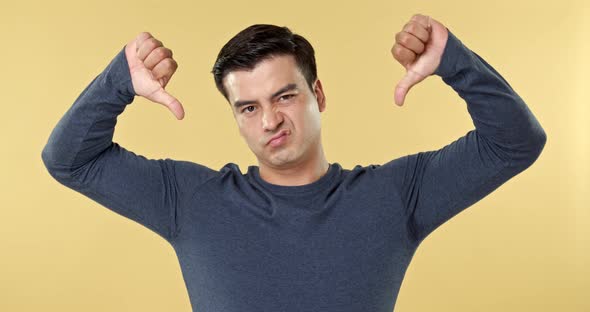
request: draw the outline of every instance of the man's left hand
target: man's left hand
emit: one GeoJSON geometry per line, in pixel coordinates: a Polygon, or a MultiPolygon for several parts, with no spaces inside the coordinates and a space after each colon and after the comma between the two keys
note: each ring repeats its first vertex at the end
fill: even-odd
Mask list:
{"type": "Polygon", "coordinates": [[[448,31],[446,27],[431,17],[419,14],[415,14],[410,20],[395,37],[395,43],[391,50],[393,57],[406,68],[406,74],[396,86],[394,98],[397,105],[402,106],[404,102],[406,95],[410,88],[435,72],[440,63],[448,37],[448,31]]]}

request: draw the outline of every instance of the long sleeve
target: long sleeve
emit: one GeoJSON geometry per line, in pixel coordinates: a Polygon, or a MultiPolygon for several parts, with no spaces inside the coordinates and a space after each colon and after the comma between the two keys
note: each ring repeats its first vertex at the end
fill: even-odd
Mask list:
{"type": "Polygon", "coordinates": [[[475,127],[464,136],[438,150],[427,151],[398,158],[383,165],[384,169],[393,176],[394,182],[400,193],[406,213],[409,236],[416,242],[420,242],[439,226],[466,208],[482,199],[508,180],[526,169],[536,161],[544,147],[546,140],[546,134],[525,103],[502,76],[477,54],[466,47],[450,32],[440,65],[435,72],[447,85],[451,86],[466,103],[475,127]]]}
{"type": "Polygon", "coordinates": [[[216,174],[215,170],[192,162],[168,159],[150,159],[127,150],[112,140],[118,115],[122,113],[127,105],[132,103],[135,95],[129,71],[124,46],[102,73],[95,77],[79,96],[54,128],[41,154],[42,159],[50,175],[62,184],[86,196],[117,213],[139,223],[155,232],[168,241],[174,238],[178,231],[179,210],[197,186],[216,174]]]}

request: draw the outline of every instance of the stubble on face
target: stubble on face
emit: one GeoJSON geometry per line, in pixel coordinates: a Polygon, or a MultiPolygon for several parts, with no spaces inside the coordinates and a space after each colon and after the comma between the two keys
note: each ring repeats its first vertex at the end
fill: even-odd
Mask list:
{"type": "Polygon", "coordinates": [[[281,120],[272,130],[263,129],[261,117],[262,107],[260,103],[253,104],[257,115],[253,117],[247,117],[241,113],[242,108],[232,108],[241,135],[260,163],[277,169],[294,166],[298,164],[309,160],[307,154],[313,153],[314,145],[319,144],[319,116],[311,116],[318,113],[316,100],[313,93],[309,88],[304,77],[299,70],[293,58],[284,56],[264,61],[258,65],[251,71],[239,71],[228,74],[227,79],[226,89],[230,90],[230,103],[240,100],[264,99],[266,106],[269,102],[267,96],[288,83],[297,83],[299,91],[282,93],[278,96],[296,94],[290,106],[285,106],[281,103],[272,104],[281,107],[281,120]],[[274,147],[267,144],[268,140],[282,130],[288,130],[289,134],[286,142],[282,145],[274,147]],[[264,94],[258,98],[252,94],[264,94]],[[252,92],[258,88],[258,92],[252,92]]]}

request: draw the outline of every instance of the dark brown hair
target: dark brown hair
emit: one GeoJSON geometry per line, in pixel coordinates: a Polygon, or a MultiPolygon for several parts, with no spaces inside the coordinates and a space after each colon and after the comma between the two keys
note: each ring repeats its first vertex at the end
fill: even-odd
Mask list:
{"type": "Polygon", "coordinates": [[[219,53],[211,72],[214,76],[215,83],[217,88],[229,103],[228,95],[222,83],[224,77],[230,72],[234,70],[251,70],[260,62],[274,56],[285,55],[293,55],[300,71],[305,78],[311,91],[312,85],[317,77],[317,73],[314,50],[311,44],[303,37],[292,32],[289,28],[268,24],[254,24],[241,31],[228,41],[223,47],[219,53]]]}

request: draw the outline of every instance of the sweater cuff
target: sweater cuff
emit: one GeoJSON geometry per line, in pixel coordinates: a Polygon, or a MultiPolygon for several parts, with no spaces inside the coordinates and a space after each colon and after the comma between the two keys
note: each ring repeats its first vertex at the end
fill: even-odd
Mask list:
{"type": "Polygon", "coordinates": [[[458,38],[447,28],[448,33],[448,37],[439,66],[435,71],[434,74],[444,78],[445,77],[453,76],[456,72],[456,67],[461,50],[467,49],[458,38]]]}
{"type": "Polygon", "coordinates": [[[117,91],[122,97],[122,98],[127,104],[131,103],[136,95],[135,91],[133,87],[128,63],[125,52],[125,46],[119,51],[119,52],[112,60],[107,67],[105,71],[106,77],[112,86],[114,86],[117,91]]]}

